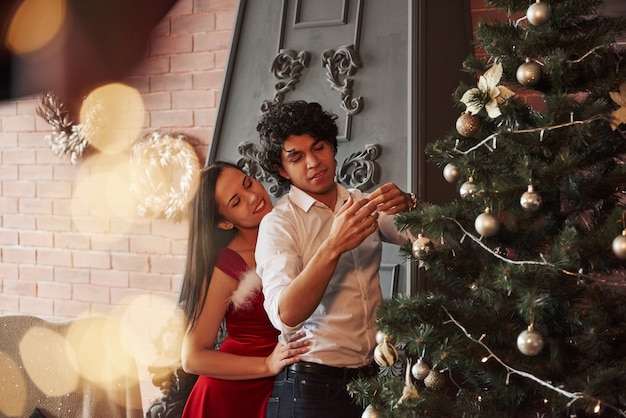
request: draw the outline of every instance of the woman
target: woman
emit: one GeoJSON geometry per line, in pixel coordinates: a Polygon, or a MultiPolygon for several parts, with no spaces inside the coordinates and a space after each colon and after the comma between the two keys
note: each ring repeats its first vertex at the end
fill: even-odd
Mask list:
{"type": "Polygon", "coordinates": [[[277,343],[278,331],[273,328],[264,310],[260,278],[256,275],[254,255],[259,223],[272,208],[272,203],[263,185],[240,170],[237,166],[223,162],[217,162],[202,170],[198,189],[191,205],[187,258],[181,291],[180,301],[188,322],[187,331],[182,343],[182,361],[184,372],[200,375],[187,401],[182,418],[208,417],[215,418],[247,417],[265,417],[266,404],[272,390],[274,378],[284,367],[300,360],[299,355],[307,352],[308,342],[297,341],[302,335],[295,336],[288,345],[277,343]],[[214,348],[220,325],[225,318],[227,336],[216,352],[214,348]]]}

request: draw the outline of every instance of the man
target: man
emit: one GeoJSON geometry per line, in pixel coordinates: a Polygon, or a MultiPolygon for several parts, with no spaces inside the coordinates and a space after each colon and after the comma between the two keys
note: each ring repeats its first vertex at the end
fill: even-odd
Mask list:
{"type": "Polygon", "coordinates": [[[260,226],[255,256],[265,295],[265,306],[271,321],[285,340],[299,330],[304,331],[311,343],[309,352],[302,356],[303,361],[290,366],[277,376],[273,393],[267,408],[267,417],[291,417],[360,418],[364,409],[355,404],[347,391],[346,385],[354,378],[374,376],[378,368],[372,363],[376,332],[376,311],[382,299],[378,273],[382,254],[382,240],[402,245],[409,237],[397,232],[392,215],[413,208],[417,202],[413,194],[402,192],[395,184],[387,183],[367,196],[358,190],[348,190],[335,183],[337,139],[336,115],[324,111],[319,104],[297,101],[273,105],[261,118],[257,127],[261,145],[260,159],[263,168],[281,183],[289,182],[290,190],[263,220],[260,226]]]}

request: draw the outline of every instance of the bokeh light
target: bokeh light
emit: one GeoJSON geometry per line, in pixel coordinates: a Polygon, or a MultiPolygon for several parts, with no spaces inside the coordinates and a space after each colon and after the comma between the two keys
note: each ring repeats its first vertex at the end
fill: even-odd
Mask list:
{"type": "Polygon", "coordinates": [[[5,40],[5,44],[10,51],[17,55],[25,55],[36,51],[47,45],[59,32],[64,23],[67,18],[67,7],[66,0],[24,0],[20,5],[13,16],[9,24],[5,40]]]}
{"type": "Polygon", "coordinates": [[[108,317],[91,316],[88,321],[74,321],[66,337],[67,342],[76,352],[76,363],[78,371],[83,378],[97,384],[106,387],[117,381],[123,381],[136,379],[137,371],[131,348],[128,342],[127,336],[117,322],[108,317]]]}
{"type": "Polygon", "coordinates": [[[0,369],[2,372],[2,383],[0,386],[0,416],[23,416],[25,412],[26,393],[25,386],[26,379],[22,368],[10,357],[6,354],[0,351],[0,369]]]}
{"type": "MultiPolygon", "coordinates": [[[[129,188],[129,160],[125,153],[111,155],[107,154],[94,154],[84,160],[77,175],[71,206],[74,225],[82,232],[90,234],[101,234],[103,235],[92,235],[92,239],[96,239],[104,241],[117,239],[117,236],[107,236],[103,234],[111,229],[108,228],[111,218],[131,220],[136,217],[136,202],[129,188]]],[[[132,222],[127,222],[128,229],[132,226],[132,222]]],[[[117,234],[125,232],[117,230],[117,234]]]]}
{"type": "Polygon", "coordinates": [[[182,335],[182,312],[177,306],[174,300],[155,295],[144,294],[125,300],[118,304],[110,316],[117,320],[125,330],[132,346],[138,363],[150,363],[156,359],[157,355],[156,350],[158,346],[166,350],[171,349],[171,353],[161,353],[161,361],[169,361],[173,365],[180,360],[180,339],[182,335]],[[176,325],[171,329],[169,328],[172,324],[176,325]]]}
{"type": "Polygon", "coordinates": [[[97,88],[90,92],[83,102],[80,112],[80,122],[92,146],[102,152],[110,154],[123,152],[129,150],[132,143],[137,140],[143,127],[145,116],[145,108],[140,94],[136,89],[121,83],[111,83],[97,88]]]}
{"type": "Polygon", "coordinates": [[[77,373],[76,356],[71,346],[67,344],[63,336],[49,329],[38,327],[31,327],[24,335],[19,345],[23,365],[33,383],[47,396],[61,396],[72,392],[78,387],[79,377],[77,373]]]}
{"type": "MultiPolygon", "coordinates": [[[[0,351],[0,369],[2,373],[0,380],[0,417],[25,417],[32,412],[33,405],[45,408],[65,408],[61,416],[74,416],[73,408],[83,408],[77,404],[82,397],[105,396],[107,403],[135,408],[141,405],[128,405],[128,390],[139,387],[137,366],[128,337],[118,322],[110,317],[99,315],[87,315],[68,322],[53,322],[39,321],[40,325],[33,325],[27,321],[16,326],[15,320],[9,324],[9,338],[14,328],[24,333],[13,344],[3,345],[8,352],[0,351]],[[24,330],[18,327],[28,325],[24,330]]],[[[95,398],[89,402],[100,402],[95,398]]]]}

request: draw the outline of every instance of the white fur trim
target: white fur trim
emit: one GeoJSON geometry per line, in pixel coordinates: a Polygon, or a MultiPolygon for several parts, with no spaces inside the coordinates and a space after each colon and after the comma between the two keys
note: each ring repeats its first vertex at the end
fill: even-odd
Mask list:
{"type": "Polygon", "coordinates": [[[251,298],[262,288],[262,284],[260,276],[253,270],[249,270],[242,275],[237,288],[230,297],[230,301],[237,310],[248,307],[251,302],[251,298]]]}

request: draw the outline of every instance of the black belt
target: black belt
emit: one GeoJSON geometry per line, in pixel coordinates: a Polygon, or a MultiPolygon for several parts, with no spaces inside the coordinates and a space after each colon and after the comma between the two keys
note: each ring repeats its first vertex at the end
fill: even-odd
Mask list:
{"type": "Polygon", "coordinates": [[[372,377],[376,375],[379,370],[378,366],[373,363],[370,365],[357,368],[337,367],[329,366],[317,363],[300,361],[289,366],[290,371],[313,375],[325,376],[340,379],[351,380],[358,377],[372,377]]]}

